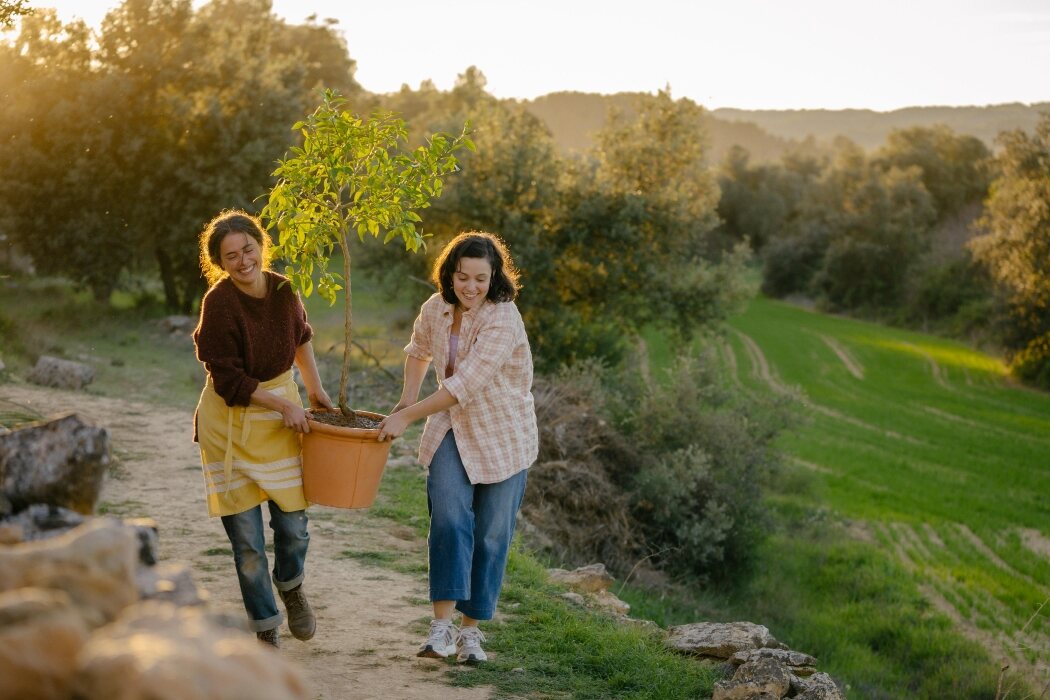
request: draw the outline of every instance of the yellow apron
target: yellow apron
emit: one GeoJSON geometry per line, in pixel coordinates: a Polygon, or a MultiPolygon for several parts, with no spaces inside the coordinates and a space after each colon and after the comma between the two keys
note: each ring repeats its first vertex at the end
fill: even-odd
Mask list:
{"type": "MultiPolygon", "coordinates": [[[[267,500],[273,500],[284,512],[303,510],[307,504],[303,494],[300,435],[284,425],[281,413],[257,405],[229,407],[216,392],[209,377],[202,393],[197,411],[197,429],[210,516],[233,515],[250,509],[267,500]]],[[[292,372],[288,371],[273,379],[260,383],[259,387],[302,406],[292,372]]]]}

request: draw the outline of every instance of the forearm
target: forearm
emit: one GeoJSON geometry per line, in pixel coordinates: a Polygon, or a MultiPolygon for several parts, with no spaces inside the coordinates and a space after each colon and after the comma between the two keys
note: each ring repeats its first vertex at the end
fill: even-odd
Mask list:
{"type": "Polygon", "coordinates": [[[250,403],[258,405],[283,414],[284,410],[289,406],[293,405],[290,401],[286,400],[259,386],[255,390],[250,397],[250,403]]]}
{"type": "Polygon", "coordinates": [[[298,432],[305,433],[310,432],[306,414],[302,407],[263,388],[257,387],[250,397],[250,402],[264,407],[281,414],[285,426],[298,432]]]}
{"type": "Polygon", "coordinates": [[[403,391],[398,405],[404,407],[416,403],[427,369],[430,363],[410,355],[405,359],[403,391]]]}
{"type": "Polygon", "coordinates": [[[416,421],[447,409],[458,403],[457,399],[449,392],[445,388],[441,388],[426,398],[403,409],[405,416],[410,423],[416,421]]]}
{"type": "Polygon", "coordinates": [[[308,395],[313,396],[323,392],[323,388],[313,351],[312,342],[308,341],[297,348],[294,361],[299,370],[308,395]]]}

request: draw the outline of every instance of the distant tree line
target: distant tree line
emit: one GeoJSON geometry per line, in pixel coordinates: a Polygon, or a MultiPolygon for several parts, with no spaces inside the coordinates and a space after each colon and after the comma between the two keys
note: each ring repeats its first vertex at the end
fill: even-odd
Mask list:
{"type": "MultiPolygon", "coordinates": [[[[498,101],[484,91],[484,76],[472,67],[448,93],[427,85],[381,98],[364,93],[354,79],[354,64],[340,35],[328,23],[289,24],[273,16],[268,0],[216,0],[195,10],[190,0],[124,0],[94,32],[79,21],[63,25],[50,9],[22,19],[18,35],[1,44],[0,111],[0,167],[8,192],[0,206],[0,229],[46,274],[64,274],[105,300],[133,274],[156,270],[169,308],[189,313],[205,288],[197,268],[194,235],[217,210],[234,206],[257,210],[255,199],[269,188],[274,164],[298,136],[289,129],[316,102],[318,86],[332,87],[349,98],[354,111],[388,108],[402,114],[418,134],[469,119],[476,124],[478,149],[427,221],[427,230],[440,239],[467,227],[497,231],[511,243],[530,290],[522,307],[529,323],[545,331],[535,339],[539,364],[546,369],[592,355],[615,361],[643,325],[650,324],[687,337],[718,321],[748,295],[742,271],[748,253],[743,248],[713,257],[709,238],[716,226],[717,187],[705,162],[706,146],[698,105],[663,94],[642,98],[630,115],[614,119],[597,137],[598,146],[583,159],[563,159],[543,123],[515,103],[498,101]]],[[[373,269],[403,281],[403,271],[425,278],[422,261],[392,249],[370,251],[373,269]]]]}
{"type": "Polygon", "coordinates": [[[1000,151],[994,155],[977,138],[956,134],[943,125],[894,130],[883,147],[869,154],[842,138],[829,158],[786,155],[780,163],[753,165],[741,148],[729,154],[719,168],[721,234],[729,244],[748,239],[763,262],[763,291],[775,297],[803,296],[815,300],[820,307],[956,335],[980,336],[1005,348],[1018,375],[1050,388],[1050,294],[1050,245],[1048,141],[1050,117],[1046,115],[1032,136],[1020,130],[1000,135],[1000,151]]]}
{"type": "Polygon", "coordinates": [[[315,88],[325,84],[353,97],[361,94],[344,41],[330,26],[314,22],[293,26],[275,17],[267,0],[216,0],[195,10],[191,0],[127,0],[109,13],[96,33],[79,20],[63,25],[52,10],[39,9],[22,19],[17,35],[0,44],[0,135],[0,172],[6,191],[0,207],[0,231],[10,237],[43,273],[61,274],[91,289],[98,299],[107,299],[129,273],[155,269],[162,282],[167,305],[174,310],[190,311],[204,289],[193,244],[194,232],[223,207],[253,208],[253,199],[267,189],[275,161],[293,141],[289,127],[317,98],[315,88]]]}

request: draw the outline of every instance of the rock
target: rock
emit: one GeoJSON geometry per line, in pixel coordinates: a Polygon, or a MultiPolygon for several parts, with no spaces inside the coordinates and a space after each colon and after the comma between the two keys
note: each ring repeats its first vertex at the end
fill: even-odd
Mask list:
{"type": "Polygon", "coordinates": [[[37,588],[23,588],[16,591],[0,593],[0,698],[18,698],[24,700],[67,699],[71,694],[71,684],[76,668],[76,657],[88,638],[88,630],[68,595],[62,592],[37,588]]]}
{"type": "Polygon", "coordinates": [[[803,689],[793,700],[844,700],[844,696],[832,678],[826,673],[820,672],[813,675],[808,678],[800,679],[799,682],[803,689]]]}
{"type": "Polygon", "coordinates": [[[766,627],[748,622],[716,623],[703,622],[677,626],[670,629],[665,644],[676,650],[687,654],[727,659],[737,652],[761,648],[785,648],[771,635],[766,627]]]}
{"type": "Polygon", "coordinates": [[[159,560],[159,540],[157,523],[153,518],[145,517],[124,519],[122,524],[135,530],[139,540],[139,561],[146,566],[154,566],[159,560]]]}
{"type": "Polygon", "coordinates": [[[140,567],[136,575],[136,583],[140,598],[144,600],[166,601],[180,607],[203,605],[208,601],[208,592],[198,589],[188,566],[171,562],[166,562],[154,567],[140,567]]]}
{"type": "Polygon", "coordinates": [[[639,618],[633,618],[625,614],[616,616],[618,622],[621,624],[644,629],[651,630],[654,632],[662,630],[659,625],[653,621],[639,618]]]}
{"type": "Polygon", "coordinates": [[[60,506],[85,514],[92,513],[101,488],[106,469],[110,462],[109,439],[107,430],[95,427],[75,414],[68,414],[45,422],[35,423],[0,436],[0,489],[12,503],[15,513],[36,502],[60,506]]]}
{"type": "Polygon", "coordinates": [[[193,331],[197,324],[197,319],[193,317],[182,315],[173,315],[165,318],[160,321],[161,327],[170,333],[189,333],[193,331]]]}
{"type": "Polygon", "coordinates": [[[603,590],[589,595],[591,599],[597,607],[605,611],[616,615],[625,616],[629,614],[630,610],[630,605],[620,599],[612,593],[606,590],[603,590]]]}
{"type": "Polygon", "coordinates": [[[6,366],[2,359],[0,359],[0,372],[3,372],[6,368],[6,366]]]}
{"type": "Polygon", "coordinates": [[[205,698],[209,700],[304,700],[309,697],[299,671],[278,653],[259,644],[252,633],[231,629],[200,608],[178,608],[172,604],[150,601],[130,607],[116,623],[96,632],[81,652],[78,673],[74,683],[75,696],[82,700],[183,700],[187,698],[205,698]]]}
{"type": "MultiPolygon", "coordinates": [[[[13,505],[6,495],[0,490],[0,521],[13,513],[13,505]]],[[[5,433],[0,430],[0,437],[5,433]]]]}
{"type": "Polygon", "coordinates": [[[0,593],[27,586],[66,591],[89,627],[97,627],[116,618],[120,611],[138,599],[135,577],[139,543],[135,531],[111,520],[99,518],[90,520],[58,537],[0,548],[0,593]]]}
{"type": "Polygon", "coordinates": [[[607,590],[614,581],[613,577],[607,572],[603,563],[596,563],[569,571],[561,569],[549,569],[548,573],[551,581],[565,585],[574,590],[581,592],[594,593],[607,590]]]}
{"type": "Polygon", "coordinates": [[[568,592],[562,593],[560,597],[566,600],[571,603],[581,606],[585,606],[586,602],[584,598],[581,594],[575,592],[569,591],[568,592]]]}
{"type": "Polygon", "coordinates": [[[716,683],[712,700],[753,700],[760,697],[770,697],[780,700],[791,688],[791,674],[776,659],[765,657],[740,665],[731,681],[721,681],[716,683]]]}
{"type": "Polygon", "coordinates": [[[82,524],[85,520],[85,516],[66,508],[41,503],[37,503],[27,507],[16,515],[7,518],[0,522],[4,535],[0,535],[0,542],[11,544],[54,537],[82,524]]]}
{"type": "Polygon", "coordinates": [[[737,666],[763,658],[772,658],[788,668],[797,675],[810,675],[816,672],[815,666],[817,659],[807,654],[791,650],[763,648],[737,652],[728,659],[731,663],[737,666]]]}
{"type": "Polygon", "coordinates": [[[26,378],[29,382],[44,386],[72,390],[79,390],[91,383],[94,377],[94,369],[90,366],[85,364],[48,356],[40,356],[35,367],[30,371],[26,378]]]}

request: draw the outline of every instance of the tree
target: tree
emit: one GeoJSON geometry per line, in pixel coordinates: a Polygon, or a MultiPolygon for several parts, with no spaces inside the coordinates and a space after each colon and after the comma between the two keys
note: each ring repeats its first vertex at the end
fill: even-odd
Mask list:
{"type": "Polygon", "coordinates": [[[823,170],[823,164],[812,157],[799,153],[787,153],[779,164],[751,165],[749,153],[738,145],[729,150],[719,170],[718,185],[721,193],[717,210],[721,223],[717,234],[729,245],[746,240],[759,253],[768,242],[784,234],[798,216],[801,200],[823,170]]]}
{"type": "Polygon", "coordinates": [[[17,37],[0,47],[0,62],[6,67],[0,76],[4,98],[0,102],[0,132],[10,135],[0,142],[0,175],[5,183],[5,195],[0,202],[5,231],[34,261],[37,269],[44,274],[63,274],[94,291],[96,298],[108,298],[122,270],[131,264],[135,253],[118,207],[122,199],[121,122],[111,111],[120,94],[119,85],[94,70],[90,28],[80,21],[63,25],[53,10],[42,10],[24,18],[17,37]]]}
{"type": "MultiPolygon", "coordinates": [[[[451,92],[441,93],[428,88],[415,94],[403,89],[391,103],[416,106],[416,124],[429,127],[466,117],[476,126],[477,154],[463,154],[461,172],[427,218],[436,242],[463,230],[484,229],[504,237],[521,272],[522,291],[517,300],[528,329],[537,367],[543,372],[593,356],[615,362],[643,327],[651,325],[688,335],[721,320],[750,292],[742,268],[748,255],[742,248],[719,261],[708,239],[716,221],[714,214],[717,187],[703,165],[705,148],[700,108],[688,101],[673,101],[667,93],[642,99],[633,119],[620,115],[613,118],[600,138],[606,150],[589,152],[583,160],[567,162],[560,158],[548,129],[518,105],[497,102],[483,91],[483,76],[468,69],[451,92]]],[[[386,278],[424,277],[424,261],[390,256],[374,246],[365,252],[367,268],[386,278]]]]}
{"type": "Polygon", "coordinates": [[[273,173],[279,180],[270,191],[263,215],[271,228],[276,228],[280,239],[274,253],[288,262],[286,272],[294,288],[309,297],[314,290],[314,275],[318,277],[317,292],[333,305],[340,290],[344,291],[344,350],[338,402],[343,415],[354,417],[347,396],[352,335],[351,237],[382,236],[384,244],[400,236],[407,250],[415,252],[422,247],[423,239],[415,224],[422,220],[414,210],[428,207],[431,198],[441,196],[444,176],[456,170],[455,151],[462,147],[475,148],[467,136],[467,126],[456,138],[443,133],[433,135],[425,145],[406,153],[402,146],[408,137],[404,122],[390,113],[378,113],[365,120],[345,110],[346,99],[326,89],[322,104],[304,121],[294,123],[293,130],[302,132],[303,147],[294,147],[273,173]],[[337,246],[342,256],[342,275],[329,271],[328,265],[337,246]]]}
{"type": "Polygon", "coordinates": [[[28,7],[27,0],[0,0],[0,29],[8,28],[12,26],[15,17],[31,14],[34,11],[28,7]]]}
{"type": "Polygon", "coordinates": [[[97,34],[80,23],[62,25],[51,11],[24,19],[19,36],[1,49],[13,69],[0,77],[6,93],[18,98],[0,100],[0,121],[13,136],[0,144],[0,170],[13,191],[0,205],[10,235],[44,272],[62,274],[92,289],[98,299],[107,299],[124,271],[158,270],[168,307],[188,313],[204,289],[193,240],[202,225],[224,207],[254,209],[252,197],[272,184],[273,161],[295,141],[286,126],[307,111],[315,85],[328,80],[347,87],[350,94],[361,95],[342,40],[329,25],[290,26],[273,14],[268,0],[216,0],[195,10],[190,0],[126,0],[108,14],[97,34]]]}
{"type": "Polygon", "coordinates": [[[985,204],[985,214],[980,223],[986,233],[972,240],[970,246],[976,259],[987,268],[1005,301],[1009,312],[1006,320],[1004,341],[1015,372],[1043,387],[1050,388],[1050,114],[1043,114],[1032,135],[1020,130],[1005,132],[997,139],[1001,150],[995,160],[998,173],[985,204]]]}
{"type": "Polygon", "coordinates": [[[976,137],[957,134],[944,124],[930,127],[918,127],[894,130],[889,134],[886,145],[879,150],[875,160],[886,170],[894,167],[903,170],[913,167],[919,168],[922,183],[931,196],[939,218],[942,219],[958,211],[966,204],[979,201],[985,197],[989,183],[988,159],[990,154],[983,142],[976,137]]]}

